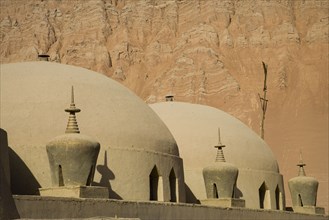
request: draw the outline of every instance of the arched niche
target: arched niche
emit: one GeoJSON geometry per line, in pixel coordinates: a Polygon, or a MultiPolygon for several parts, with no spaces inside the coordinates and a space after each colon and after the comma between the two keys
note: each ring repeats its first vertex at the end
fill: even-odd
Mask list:
{"type": "Polygon", "coordinates": [[[282,192],[280,190],[278,184],[275,191],[275,193],[276,209],[279,210],[283,210],[283,203],[282,192]]]}
{"type": "Polygon", "coordinates": [[[260,209],[271,209],[271,207],[270,192],[265,182],[263,182],[259,189],[259,197],[260,209]]]}
{"type": "Polygon", "coordinates": [[[177,202],[178,200],[177,196],[179,195],[178,190],[178,181],[175,173],[173,168],[172,168],[169,176],[170,192],[170,202],[177,202]]]}
{"type": "Polygon", "coordinates": [[[160,176],[158,170],[156,166],[154,166],[149,176],[149,184],[150,196],[150,200],[157,201],[163,201],[163,183],[162,176],[160,176]]]}

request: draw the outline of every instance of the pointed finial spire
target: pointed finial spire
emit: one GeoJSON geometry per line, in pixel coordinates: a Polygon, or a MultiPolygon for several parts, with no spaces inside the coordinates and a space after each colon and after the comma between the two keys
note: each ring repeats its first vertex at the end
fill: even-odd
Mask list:
{"type": "Polygon", "coordinates": [[[218,128],[218,145],[214,146],[214,147],[218,149],[217,151],[216,160],[214,161],[219,162],[226,162],[224,156],[222,148],[226,146],[222,144],[221,141],[220,132],[220,128],[218,128]]]}
{"type": "Polygon", "coordinates": [[[71,104],[74,104],[74,88],[72,85],[71,90],[71,104]]]}
{"type": "Polygon", "coordinates": [[[65,109],[65,112],[69,112],[69,117],[65,133],[80,133],[77,122],[75,114],[76,113],[80,112],[81,110],[75,107],[74,98],[74,89],[72,85],[71,94],[71,103],[69,108],[65,109]]]}
{"type": "Polygon", "coordinates": [[[302,156],[302,152],[300,149],[300,159],[298,164],[296,165],[299,166],[299,171],[298,176],[306,176],[304,168],[305,165],[306,167],[306,165],[303,161],[302,156]]]}
{"type": "Polygon", "coordinates": [[[218,145],[224,147],[226,146],[222,144],[221,141],[220,128],[218,128],[218,145]]]}

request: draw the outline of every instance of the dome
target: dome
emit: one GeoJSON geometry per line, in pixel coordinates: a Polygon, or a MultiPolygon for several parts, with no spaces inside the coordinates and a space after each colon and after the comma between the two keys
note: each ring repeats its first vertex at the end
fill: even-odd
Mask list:
{"type": "Polygon", "coordinates": [[[18,63],[1,65],[1,125],[8,133],[9,143],[16,146],[43,145],[52,138],[65,132],[67,120],[67,114],[63,111],[70,103],[71,86],[75,87],[75,104],[83,111],[77,116],[82,134],[86,134],[98,140],[102,145],[106,145],[112,148],[124,148],[137,149],[174,155],[178,155],[178,150],[174,139],[166,127],[156,114],[140,99],[133,93],[122,85],[103,75],[83,68],[48,62],[34,62],[18,63]]]}
{"type": "Polygon", "coordinates": [[[270,148],[260,137],[244,124],[240,121],[232,116],[218,109],[211,107],[202,105],[176,102],[163,102],[149,105],[156,112],[169,128],[178,144],[181,156],[184,160],[184,166],[190,169],[195,168],[204,167],[215,161],[216,151],[214,147],[218,142],[217,129],[221,128],[221,140],[224,145],[229,146],[223,149],[226,161],[235,165],[240,169],[250,169],[274,172],[278,173],[278,164],[270,148]]]}
{"type": "Polygon", "coordinates": [[[215,161],[217,149],[213,147],[218,143],[218,128],[220,128],[221,143],[227,146],[223,149],[226,161],[236,166],[239,170],[239,174],[237,180],[237,188],[235,192],[236,198],[244,199],[247,208],[283,209],[285,205],[284,202],[284,193],[283,180],[282,176],[279,172],[278,164],[269,146],[255,133],[240,121],[228,114],[218,109],[211,107],[202,105],[176,102],[163,102],[149,105],[165,123],[173,135],[179,147],[180,155],[184,162],[184,169],[185,179],[188,190],[186,196],[186,201],[194,203],[207,198],[204,183],[202,176],[202,169],[212,164],[215,161]]]}
{"type": "Polygon", "coordinates": [[[185,201],[184,175],[182,163],[175,140],[166,126],[153,110],[132,92],[117,82],[101,74],[82,68],[55,63],[38,61],[40,62],[33,62],[6,64],[1,65],[1,127],[7,134],[10,151],[11,187],[14,194],[38,194],[38,188],[51,187],[51,177],[48,158],[46,151],[46,144],[55,137],[64,134],[67,123],[67,114],[64,110],[70,104],[71,86],[74,86],[76,106],[82,111],[76,116],[81,134],[89,136],[100,143],[100,150],[97,162],[93,185],[109,187],[109,198],[132,200],[149,200],[151,191],[161,184],[149,186],[149,180],[152,169],[156,168],[159,175],[158,179],[162,182],[160,175],[167,176],[173,171],[178,182],[177,193],[172,197],[170,193],[170,184],[167,179],[163,180],[161,195],[154,199],[168,201],[175,196],[175,201],[185,201]]]}

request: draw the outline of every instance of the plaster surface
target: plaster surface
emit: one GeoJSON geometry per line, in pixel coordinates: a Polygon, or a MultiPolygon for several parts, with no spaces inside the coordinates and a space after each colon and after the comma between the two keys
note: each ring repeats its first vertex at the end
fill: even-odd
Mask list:
{"type": "Polygon", "coordinates": [[[107,186],[110,188],[109,193],[111,198],[130,200],[139,200],[146,201],[150,200],[150,175],[155,166],[156,166],[160,181],[158,183],[158,198],[163,201],[170,201],[171,194],[170,177],[171,170],[174,170],[177,185],[175,186],[176,198],[176,202],[185,202],[185,190],[184,179],[183,160],[179,157],[157,152],[148,152],[136,149],[137,150],[112,148],[105,148],[105,150],[101,150],[99,157],[99,165],[96,167],[97,171],[94,185],[107,186]]]}

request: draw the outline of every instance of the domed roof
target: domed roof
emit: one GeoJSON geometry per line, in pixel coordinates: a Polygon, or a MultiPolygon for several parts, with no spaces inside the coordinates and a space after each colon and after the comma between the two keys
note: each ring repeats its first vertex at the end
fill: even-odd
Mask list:
{"type": "Polygon", "coordinates": [[[51,139],[64,133],[68,117],[64,110],[70,103],[71,86],[74,86],[76,106],[83,111],[76,116],[81,133],[95,138],[102,146],[132,150],[143,150],[174,155],[179,155],[177,145],[173,137],[167,128],[157,115],[139,98],[125,87],[105,76],[83,68],[55,63],[38,61],[22,63],[6,64],[1,65],[1,127],[7,131],[10,146],[17,146],[44,145],[51,139]]]}
{"type": "Polygon", "coordinates": [[[227,146],[223,149],[226,161],[235,165],[240,169],[250,169],[262,171],[266,171],[278,173],[279,171],[277,162],[272,152],[269,147],[260,137],[244,124],[240,121],[232,116],[218,109],[211,107],[202,105],[176,102],[163,102],[149,105],[156,112],[165,123],[173,135],[179,147],[180,154],[184,161],[184,166],[185,170],[201,169],[215,161],[216,153],[217,149],[213,147],[218,143],[218,128],[220,128],[221,138],[221,143],[227,146]]]}

